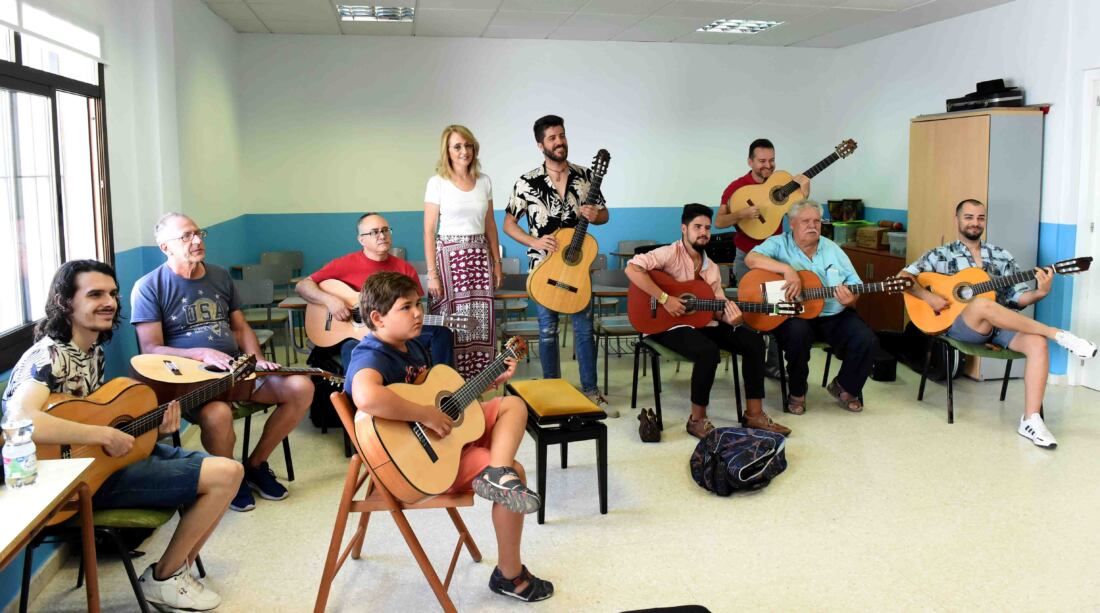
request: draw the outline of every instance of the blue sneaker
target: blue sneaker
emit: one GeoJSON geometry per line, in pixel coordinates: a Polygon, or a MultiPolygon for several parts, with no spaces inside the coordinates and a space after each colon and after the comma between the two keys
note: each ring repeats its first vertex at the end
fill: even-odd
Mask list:
{"type": "Polygon", "coordinates": [[[289,494],[287,489],[277,481],[273,472],[270,468],[267,462],[263,462],[258,468],[251,468],[245,464],[245,471],[244,482],[257,491],[262,498],[269,500],[281,500],[286,498],[289,494]]]}
{"type": "Polygon", "coordinates": [[[239,512],[246,512],[255,509],[255,500],[250,488],[246,482],[242,480],[238,492],[229,505],[230,509],[239,512]]]}

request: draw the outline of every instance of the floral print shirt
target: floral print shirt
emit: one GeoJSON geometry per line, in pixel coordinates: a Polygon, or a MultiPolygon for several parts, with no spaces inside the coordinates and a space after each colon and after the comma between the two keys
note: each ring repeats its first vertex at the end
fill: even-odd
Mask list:
{"type": "MultiPolygon", "coordinates": [[[[561,228],[573,228],[579,223],[579,207],[585,202],[591,187],[592,171],[588,168],[570,163],[564,200],[559,194],[545,168],[545,164],[523,175],[515,184],[506,212],[518,221],[526,216],[529,234],[537,238],[551,234],[561,228]]],[[[546,255],[544,251],[528,248],[529,268],[534,269],[546,255]]],[[[597,193],[593,199],[595,206],[601,209],[607,208],[602,193],[597,193]]]]}

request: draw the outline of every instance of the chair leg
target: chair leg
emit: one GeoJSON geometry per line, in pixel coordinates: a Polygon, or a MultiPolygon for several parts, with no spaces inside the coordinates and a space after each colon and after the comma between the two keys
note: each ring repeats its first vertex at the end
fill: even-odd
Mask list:
{"type": "Polygon", "coordinates": [[[597,468],[599,495],[600,509],[600,514],[607,514],[608,510],[607,499],[607,434],[606,427],[602,427],[597,441],[597,468]]]}
{"type": "Polygon", "coordinates": [[[560,445],[560,450],[561,468],[566,470],[568,463],[568,443],[563,441],[560,445]]]}
{"type": "Polygon", "coordinates": [[[138,601],[139,607],[142,613],[149,613],[150,611],[148,603],[145,598],[127,548],[123,542],[120,535],[113,529],[105,529],[104,532],[110,536],[119,556],[123,563],[133,590],[138,601]]]}
{"type": "Polygon", "coordinates": [[[832,356],[832,348],[825,348],[825,353],[827,357],[826,362],[824,369],[822,383],[822,387],[827,387],[828,379],[828,374],[829,374],[832,356]]]}
{"type": "Polygon", "coordinates": [[[469,531],[457,510],[453,507],[447,507],[447,512],[451,519],[457,530],[463,537],[463,541],[472,559],[476,562],[480,562],[482,558],[481,553],[469,532],[469,531]]]}
{"type": "Polygon", "coordinates": [[[947,366],[947,395],[948,423],[952,424],[954,419],[953,410],[953,387],[954,353],[949,345],[945,342],[943,345],[945,362],[947,366]]]}
{"type": "Polygon", "coordinates": [[[733,371],[733,375],[737,420],[739,424],[744,424],[744,418],[741,393],[740,375],[736,355],[731,352],[728,358],[728,363],[733,371]]]}
{"type": "Polygon", "coordinates": [[[30,582],[32,573],[33,559],[33,552],[36,544],[27,546],[24,552],[24,562],[22,576],[19,606],[19,613],[27,613],[29,601],[30,582]]]}
{"type": "Polygon", "coordinates": [[[609,355],[610,335],[604,335],[604,353],[603,357],[604,367],[604,394],[605,396],[609,394],[609,385],[608,380],[609,370],[609,355]]]}
{"type": "Polygon", "coordinates": [[[781,402],[785,408],[788,401],[788,386],[785,355],[781,348],[777,347],[779,358],[780,385],[781,387],[781,402]]]}
{"type": "Polygon", "coordinates": [[[639,365],[640,355],[643,350],[643,346],[641,342],[637,341],[634,348],[634,360],[632,384],[631,409],[637,408],[637,402],[639,375],[639,365]]]}
{"type": "Polygon", "coordinates": [[[661,405],[661,399],[660,360],[659,354],[655,351],[651,351],[652,378],[655,409],[658,427],[663,431],[663,419],[661,405]]]}
{"type": "Polygon", "coordinates": [[[926,353],[926,358],[922,372],[922,375],[919,387],[917,400],[922,402],[924,394],[933,351],[935,343],[935,337],[929,337],[926,353]]]}
{"type": "Polygon", "coordinates": [[[542,501],[537,513],[537,523],[541,525],[545,520],[545,511],[547,499],[546,484],[547,460],[547,445],[542,441],[537,439],[536,444],[537,448],[536,467],[537,491],[542,501]]]}
{"type": "Polygon", "coordinates": [[[196,555],[195,561],[195,565],[199,572],[200,578],[206,578],[206,573],[204,565],[201,559],[201,555],[196,555]]]}
{"type": "Polygon", "coordinates": [[[403,512],[399,511],[391,511],[391,515],[398,527],[432,589],[443,611],[452,612],[457,611],[438,575],[435,571],[403,512]]]}
{"type": "Polygon", "coordinates": [[[251,426],[251,415],[247,415],[245,419],[243,435],[241,463],[247,465],[247,460],[249,453],[250,434],[251,426]]]}
{"type": "Polygon", "coordinates": [[[346,429],[342,429],[344,446],[344,453],[346,458],[350,458],[353,452],[351,441],[346,429]]]}
{"type": "Polygon", "coordinates": [[[352,501],[355,493],[356,485],[361,464],[361,459],[357,455],[349,463],[344,485],[326,557],[315,603],[314,612],[321,613],[325,610],[332,582],[338,570],[337,563],[352,501]]]}
{"type": "Polygon", "coordinates": [[[1006,360],[1006,363],[1000,397],[1000,401],[1004,402],[1006,396],[1010,373],[1013,360],[1006,360]]]}
{"type": "Polygon", "coordinates": [[[289,436],[283,438],[282,444],[285,464],[287,471],[287,477],[288,481],[295,481],[294,471],[289,442],[289,436]]]}

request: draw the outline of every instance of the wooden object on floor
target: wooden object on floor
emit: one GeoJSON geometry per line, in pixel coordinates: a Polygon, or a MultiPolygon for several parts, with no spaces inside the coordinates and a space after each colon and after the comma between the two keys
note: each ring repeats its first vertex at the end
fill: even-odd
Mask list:
{"type": "Polygon", "coordinates": [[[536,461],[537,491],[543,502],[537,513],[537,522],[542,525],[545,521],[545,511],[547,503],[546,480],[546,459],[548,445],[561,444],[561,468],[567,468],[568,458],[568,443],[595,439],[597,447],[597,472],[600,514],[607,514],[607,428],[600,420],[606,419],[607,415],[571,384],[561,379],[542,379],[538,380],[514,381],[507,384],[507,391],[525,401],[528,410],[527,431],[535,441],[537,449],[536,461]]]}
{"type": "Polygon", "coordinates": [[[473,493],[444,494],[413,505],[402,504],[377,480],[371,468],[366,464],[364,453],[355,436],[355,409],[345,393],[335,391],[329,398],[346,431],[352,439],[356,452],[350,460],[314,608],[315,613],[322,613],[325,609],[333,580],[350,554],[353,559],[360,559],[368,522],[372,512],[388,512],[396,523],[405,541],[444,611],[451,612],[457,611],[447,591],[463,545],[476,563],[481,561],[481,554],[456,508],[473,506],[473,493]],[[428,509],[445,508],[459,535],[444,581],[440,579],[403,512],[407,510],[428,509]],[[341,550],[341,545],[349,517],[353,513],[360,513],[358,525],[349,543],[341,550]],[[362,490],[363,496],[357,499],[356,495],[362,490]]]}
{"type": "MultiPolygon", "coordinates": [[[[877,332],[883,330],[904,331],[905,321],[903,294],[877,293],[862,295],[856,304],[856,311],[872,330],[877,332]]],[[[881,282],[897,275],[906,264],[904,258],[892,255],[887,251],[865,248],[849,244],[842,247],[849,258],[856,272],[865,283],[881,282]]]]}

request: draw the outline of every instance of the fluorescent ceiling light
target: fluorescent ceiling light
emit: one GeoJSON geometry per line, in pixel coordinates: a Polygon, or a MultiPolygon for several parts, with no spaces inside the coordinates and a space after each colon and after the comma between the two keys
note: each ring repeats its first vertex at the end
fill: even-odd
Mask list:
{"type": "Polygon", "coordinates": [[[414,7],[392,7],[357,5],[338,5],[337,9],[342,21],[392,22],[390,23],[413,22],[414,18],[414,7]]]}
{"type": "Polygon", "coordinates": [[[697,29],[698,32],[737,33],[738,34],[754,34],[774,27],[780,25],[785,22],[777,21],[755,20],[727,19],[720,19],[697,29]]]}

